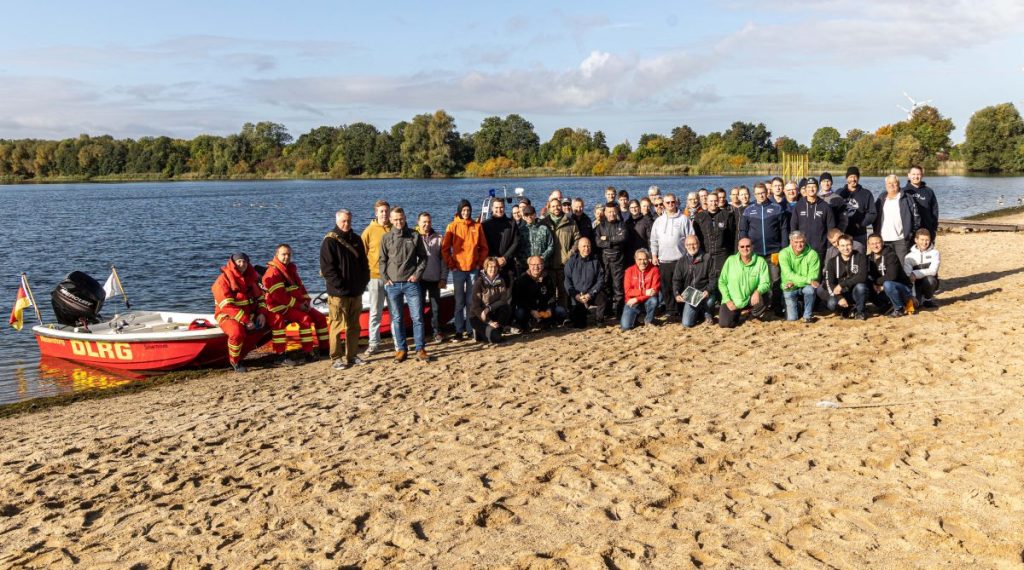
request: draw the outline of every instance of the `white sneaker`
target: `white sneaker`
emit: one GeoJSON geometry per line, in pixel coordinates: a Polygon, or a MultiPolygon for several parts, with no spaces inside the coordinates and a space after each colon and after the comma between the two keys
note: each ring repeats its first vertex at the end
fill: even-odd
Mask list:
{"type": "Polygon", "coordinates": [[[379,348],[376,346],[368,346],[364,352],[363,354],[365,357],[369,357],[378,352],[379,352],[379,348]]]}
{"type": "Polygon", "coordinates": [[[333,362],[331,367],[335,370],[344,370],[349,368],[349,364],[342,360],[338,359],[333,362]]]}
{"type": "Polygon", "coordinates": [[[354,357],[352,361],[349,365],[354,366],[360,366],[365,365],[368,363],[366,361],[361,358],[357,356],[355,357],[354,357]]]}

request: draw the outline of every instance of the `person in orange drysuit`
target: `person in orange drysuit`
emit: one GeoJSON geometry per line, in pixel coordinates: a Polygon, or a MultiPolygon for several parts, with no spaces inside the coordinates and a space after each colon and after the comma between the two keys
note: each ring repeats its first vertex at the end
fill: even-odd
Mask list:
{"type": "Polygon", "coordinates": [[[318,359],[321,343],[326,349],[329,337],[327,320],[324,314],[310,308],[310,297],[299,276],[296,265],[291,262],[292,250],[288,244],[279,244],[276,249],[274,258],[270,261],[262,278],[263,287],[266,292],[266,303],[269,314],[268,325],[272,332],[272,344],[280,362],[287,365],[295,365],[294,361],[285,356],[286,346],[286,324],[293,322],[298,324],[300,342],[309,362],[318,359]]]}
{"type": "Polygon", "coordinates": [[[235,253],[229,259],[211,288],[216,306],[215,317],[220,327],[228,337],[227,343],[229,363],[236,372],[245,372],[245,367],[241,363],[243,347],[249,334],[260,334],[266,325],[270,313],[267,311],[262,290],[259,284],[259,278],[250,263],[249,257],[243,253],[235,253]]]}

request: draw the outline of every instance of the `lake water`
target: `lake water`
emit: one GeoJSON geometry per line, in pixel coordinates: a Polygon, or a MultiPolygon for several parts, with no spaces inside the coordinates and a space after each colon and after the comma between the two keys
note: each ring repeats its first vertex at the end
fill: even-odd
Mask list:
{"type": "MultiPolygon", "coordinates": [[[[45,321],[53,320],[48,294],[64,275],[74,270],[85,271],[102,283],[116,264],[129,297],[136,308],[213,312],[210,287],[231,251],[245,250],[255,263],[266,264],[278,242],[291,243],[301,275],[312,291],[323,287],[318,275],[318,247],[324,233],[333,226],[333,212],[342,207],[354,212],[354,228],[361,232],[372,216],[372,204],[379,198],[404,207],[410,220],[420,211],[432,212],[436,228],[443,230],[461,197],[472,201],[475,215],[491,189],[522,187],[536,206],[556,187],[567,195],[584,197],[590,211],[608,185],[644,196],[649,185],[658,184],[664,193],[692,191],[700,187],[751,185],[763,177],[661,177],[657,178],[563,178],[513,179],[177,182],[164,183],[27,185],[0,186],[0,199],[5,211],[0,229],[0,306],[7,315],[14,300],[20,272],[27,272],[45,321]]],[[[0,331],[0,404],[120,384],[129,380],[106,372],[75,368],[61,362],[41,362],[30,327],[36,323],[31,309],[25,312],[26,328],[19,333],[4,325],[0,331]]],[[[953,218],[996,209],[999,195],[1011,206],[1024,194],[1024,178],[941,177],[926,180],[937,193],[943,218],[953,218]]],[[[877,195],[885,187],[881,178],[865,178],[861,183],[877,195]]],[[[104,308],[106,315],[121,309],[121,299],[113,298],[104,308]]]]}

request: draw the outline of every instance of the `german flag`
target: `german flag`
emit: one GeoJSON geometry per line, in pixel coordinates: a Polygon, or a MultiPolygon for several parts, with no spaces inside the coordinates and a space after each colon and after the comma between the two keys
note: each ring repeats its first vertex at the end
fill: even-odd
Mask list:
{"type": "Polygon", "coordinates": [[[9,324],[16,330],[21,330],[24,324],[23,311],[32,305],[23,282],[18,290],[15,303],[10,315],[9,324]]]}

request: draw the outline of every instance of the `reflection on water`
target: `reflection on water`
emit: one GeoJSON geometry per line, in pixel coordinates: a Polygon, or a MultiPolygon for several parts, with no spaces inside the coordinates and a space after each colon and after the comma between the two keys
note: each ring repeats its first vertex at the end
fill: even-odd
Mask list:
{"type": "MultiPolygon", "coordinates": [[[[47,357],[41,357],[39,364],[39,389],[48,395],[55,396],[87,391],[106,389],[124,385],[140,379],[145,378],[145,376],[128,373],[116,373],[88,367],[83,365],[57,358],[47,357]]],[[[19,371],[23,377],[23,371],[19,371]]]]}
{"type": "MultiPolygon", "coordinates": [[[[543,201],[554,187],[585,200],[588,207],[602,199],[606,185],[630,192],[631,196],[646,195],[649,186],[656,183],[663,193],[683,193],[705,187],[752,185],[763,177],[692,177],[642,178],[547,178],[508,180],[455,179],[451,180],[236,181],[110,184],[0,185],[0,196],[6,212],[22,213],[6,217],[0,229],[0,314],[6,314],[16,295],[19,272],[28,271],[44,320],[52,322],[49,293],[68,271],[82,270],[102,282],[115,264],[134,306],[141,309],[212,313],[210,286],[231,252],[247,251],[254,262],[265,266],[278,242],[290,243],[303,280],[312,291],[324,287],[318,275],[318,253],[321,240],[333,223],[335,211],[342,207],[353,211],[353,228],[361,232],[371,218],[374,200],[383,199],[404,207],[411,221],[419,211],[432,212],[435,229],[442,230],[453,217],[459,198],[467,198],[477,213],[489,190],[520,187],[535,204],[543,201]]],[[[64,382],[57,382],[57,371],[43,376],[37,347],[29,326],[36,321],[30,310],[26,315],[26,330],[19,333],[0,325],[0,404],[64,393],[78,386],[104,385],[97,377],[123,378],[106,372],[69,373],[64,382]]],[[[938,197],[942,217],[958,217],[995,208],[1001,198],[1011,205],[1024,193],[1024,178],[943,177],[926,179],[938,197]]],[[[876,195],[885,187],[880,177],[865,177],[861,182],[876,195]]],[[[121,311],[119,298],[104,307],[104,315],[121,311]]]]}

